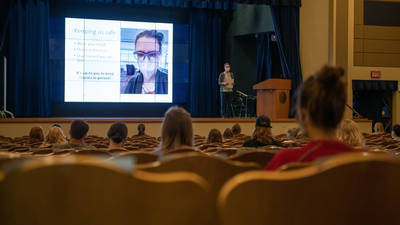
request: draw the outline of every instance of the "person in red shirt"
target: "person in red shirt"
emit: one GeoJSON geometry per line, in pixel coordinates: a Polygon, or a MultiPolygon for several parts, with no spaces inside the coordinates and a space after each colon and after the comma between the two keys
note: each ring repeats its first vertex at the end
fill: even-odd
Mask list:
{"type": "Polygon", "coordinates": [[[306,133],[312,140],[309,144],[302,148],[282,150],[275,155],[265,168],[265,170],[276,170],[283,165],[292,162],[309,162],[321,157],[325,157],[337,154],[354,151],[358,151],[350,146],[338,141],[336,132],[344,114],[346,99],[346,85],[342,80],[344,77],[344,70],[341,68],[328,66],[324,66],[319,72],[307,79],[299,89],[297,95],[297,121],[306,133]]]}

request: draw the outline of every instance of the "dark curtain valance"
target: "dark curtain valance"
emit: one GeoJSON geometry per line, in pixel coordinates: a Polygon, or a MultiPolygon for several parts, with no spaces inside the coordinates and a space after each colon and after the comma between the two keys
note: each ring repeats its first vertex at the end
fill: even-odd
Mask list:
{"type": "Polygon", "coordinates": [[[157,6],[168,7],[191,8],[213,9],[218,10],[228,10],[235,9],[237,3],[246,4],[270,5],[277,6],[301,6],[301,0],[69,0],[77,2],[100,3],[105,3],[135,5],[142,5],[157,6]]]}
{"type": "Polygon", "coordinates": [[[354,91],[394,91],[398,90],[398,81],[387,81],[369,80],[353,80],[352,82],[352,86],[354,91]]]}
{"type": "Polygon", "coordinates": [[[159,6],[163,7],[186,8],[198,8],[205,9],[226,10],[230,10],[235,8],[235,2],[231,0],[72,0],[74,1],[92,3],[116,4],[135,5],[159,6]]]}

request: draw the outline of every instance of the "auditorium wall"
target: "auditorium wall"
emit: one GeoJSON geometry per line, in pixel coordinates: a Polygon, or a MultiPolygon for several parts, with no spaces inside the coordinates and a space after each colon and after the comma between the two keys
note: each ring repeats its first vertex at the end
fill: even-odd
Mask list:
{"type": "MultiPolygon", "coordinates": [[[[386,65],[378,66],[377,65],[371,66],[355,66],[354,54],[355,44],[354,46],[356,34],[355,29],[362,23],[362,13],[364,9],[364,0],[356,0],[352,1],[349,1],[348,5],[349,9],[348,32],[348,45],[349,47],[348,52],[349,56],[348,59],[349,71],[349,75],[352,80],[371,80],[370,73],[372,71],[381,71],[381,78],[378,80],[387,80],[398,81],[400,85],[400,67],[395,65],[391,65],[391,67],[386,65]]],[[[392,101],[393,105],[393,118],[392,122],[395,123],[400,124],[400,89],[394,93],[392,101]]],[[[400,27],[375,26],[376,30],[373,32],[375,37],[384,37],[388,30],[399,30],[400,27]]],[[[381,47],[386,43],[382,42],[374,43],[375,47],[381,47]]],[[[395,37],[395,39],[400,41],[400,31],[395,37]]],[[[349,96],[348,102],[351,102],[352,96],[349,96]]],[[[398,58],[391,61],[399,61],[400,58],[398,58]]],[[[392,2],[396,2],[396,0],[392,0],[392,2]]]]}
{"type": "Polygon", "coordinates": [[[332,43],[332,29],[331,25],[332,23],[331,0],[303,0],[300,10],[300,55],[302,66],[303,81],[306,79],[312,74],[318,70],[323,64],[332,63],[332,43]]]}
{"type": "MultiPolygon", "coordinates": [[[[341,66],[345,68],[347,72],[346,78],[348,85],[348,96],[347,103],[352,106],[352,80],[371,80],[370,71],[380,71],[382,75],[379,80],[389,80],[400,81],[400,67],[370,66],[355,66],[354,57],[354,44],[356,23],[360,23],[362,16],[356,14],[363,11],[363,4],[364,0],[307,0],[302,2],[302,6],[300,9],[300,53],[302,65],[303,79],[306,79],[323,65],[327,63],[341,66]]],[[[400,123],[400,89],[393,94],[393,123],[400,123]]],[[[346,110],[346,118],[351,118],[352,114],[350,110],[346,110]]]]}

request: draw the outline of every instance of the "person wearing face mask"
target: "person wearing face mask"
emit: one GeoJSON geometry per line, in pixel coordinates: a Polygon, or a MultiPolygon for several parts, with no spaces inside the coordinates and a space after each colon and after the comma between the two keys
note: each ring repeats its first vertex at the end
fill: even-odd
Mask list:
{"type": "Polygon", "coordinates": [[[134,54],[138,64],[138,70],[135,74],[129,81],[127,86],[125,90],[125,94],[168,94],[168,74],[163,72],[158,69],[159,65],[159,59],[162,52],[162,43],[164,36],[163,34],[154,30],[145,30],[137,35],[135,42],[136,50],[134,54]]]}
{"type": "Polygon", "coordinates": [[[220,86],[220,112],[222,117],[231,117],[233,116],[232,105],[233,94],[234,80],[234,76],[232,72],[230,72],[230,64],[225,62],[224,67],[225,71],[220,74],[219,76],[218,83],[220,86]]]}

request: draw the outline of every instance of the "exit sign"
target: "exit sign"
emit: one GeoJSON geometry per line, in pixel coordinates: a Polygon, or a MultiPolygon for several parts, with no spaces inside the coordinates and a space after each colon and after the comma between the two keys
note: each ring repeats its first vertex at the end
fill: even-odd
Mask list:
{"type": "Polygon", "coordinates": [[[381,76],[381,72],[379,71],[371,71],[371,78],[380,78],[381,76]]]}

